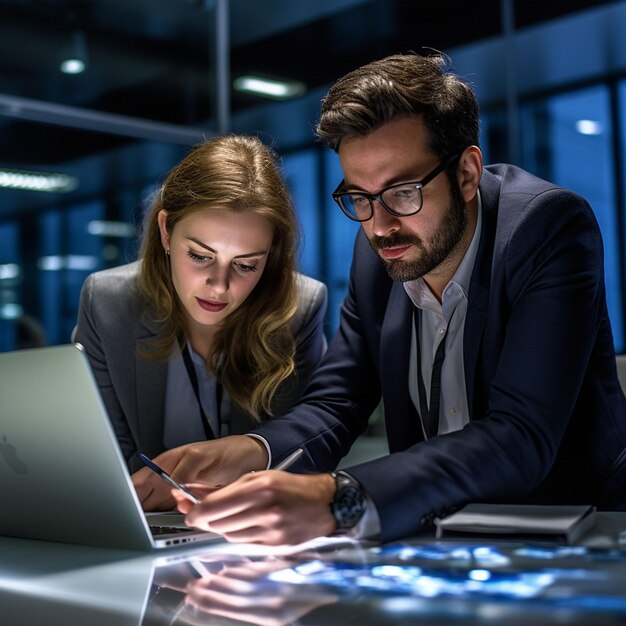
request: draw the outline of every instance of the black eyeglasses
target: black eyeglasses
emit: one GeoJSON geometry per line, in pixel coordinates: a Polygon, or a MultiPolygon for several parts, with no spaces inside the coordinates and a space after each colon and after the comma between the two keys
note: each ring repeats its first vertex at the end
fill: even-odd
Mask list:
{"type": "Polygon", "coordinates": [[[374,211],[373,201],[378,201],[386,211],[397,217],[404,217],[416,214],[422,209],[423,201],[422,188],[435,178],[461,156],[462,151],[447,158],[421,180],[408,182],[396,183],[385,188],[377,194],[370,194],[365,192],[344,190],[345,180],[341,181],[337,188],[332,194],[333,198],[347,217],[354,221],[365,222],[372,218],[374,211]]]}

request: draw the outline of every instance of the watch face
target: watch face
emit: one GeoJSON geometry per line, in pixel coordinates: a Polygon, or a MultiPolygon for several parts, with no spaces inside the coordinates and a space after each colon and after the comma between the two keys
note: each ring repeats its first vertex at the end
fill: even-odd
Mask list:
{"type": "Polygon", "coordinates": [[[353,528],[363,515],[365,508],[364,497],[359,487],[355,485],[350,481],[345,481],[337,480],[337,491],[332,506],[332,511],[337,524],[337,531],[344,531],[353,528]]]}

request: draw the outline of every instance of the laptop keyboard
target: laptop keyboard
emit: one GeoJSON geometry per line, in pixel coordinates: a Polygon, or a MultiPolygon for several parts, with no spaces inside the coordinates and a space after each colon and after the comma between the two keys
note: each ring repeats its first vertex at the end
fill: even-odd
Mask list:
{"type": "Polygon", "coordinates": [[[173,526],[150,526],[150,530],[153,536],[157,536],[166,534],[185,533],[189,533],[191,529],[187,527],[173,526]]]}

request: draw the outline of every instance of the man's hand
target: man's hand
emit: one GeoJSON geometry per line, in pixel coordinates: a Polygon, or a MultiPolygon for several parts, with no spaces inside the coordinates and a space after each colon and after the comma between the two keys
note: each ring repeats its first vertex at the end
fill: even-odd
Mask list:
{"type": "MultiPolygon", "coordinates": [[[[213,490],[230,483],[243,474],[256,470],[266,469],[268,458],[266,448],[259,440],[246,436],[231,436],[215,440],[192,443],[166,451],[155,458],[154,462],[167,472],[181,484],[201,482],[204,488],[213,490]]],[[[144,510],[149,511],[171,509],[175,505],[170,486],[160,477],[148,468],[142,468],[132,475],[132,481],[144,510]]]]}
{"type": "Polygon", "coordinates": [[[194,505],[181,494],[173,491],[179,511],[186,514],[186,524],[221,534],[229,541],[275,545],[300,543],[316,537],[331,535],[337,526],[330,510],[330,504],[335,492],[335,482],[330,474],[295,474],[283,471],[270,470],[245,474],[234,482],[218,490],[208,488],[199,484],[189,484],[190,489],[201,498],[201,504],[194,505]]]}

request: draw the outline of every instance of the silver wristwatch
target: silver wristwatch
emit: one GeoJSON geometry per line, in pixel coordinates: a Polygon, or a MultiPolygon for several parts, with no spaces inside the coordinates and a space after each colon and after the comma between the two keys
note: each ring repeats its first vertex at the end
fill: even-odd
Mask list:
{"type": "Polygon", "coordinates": [[[345,534],[355,526],[360,520],[365,512],[366,504],[365,497],[360,485],[355,479],[348,474],[341,472],[336,473],[330,472],[336,483],[336,492],[330,505],[331,511],[336,522],[336,529],[335,534],[345,534]]]}

